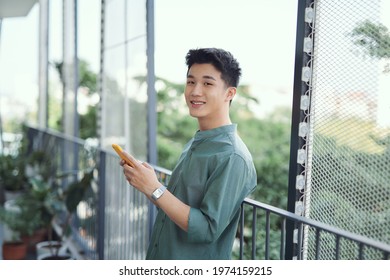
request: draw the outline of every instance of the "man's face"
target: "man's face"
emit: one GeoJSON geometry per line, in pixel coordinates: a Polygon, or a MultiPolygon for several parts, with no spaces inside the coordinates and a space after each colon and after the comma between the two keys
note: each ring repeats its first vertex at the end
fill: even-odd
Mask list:
{"type": "Polygon", "coordinates": [[[229,101],[233,98],[231,90],[233,88],[228,88],[225,83],[221,78],[221,73],[211,64],[193,64],[188,72],[185,90],[185,98],[191,116],[198,118],[199,122],[212,124],[219,121],[224,120],[228,117],[229,107],[229,101]]]}

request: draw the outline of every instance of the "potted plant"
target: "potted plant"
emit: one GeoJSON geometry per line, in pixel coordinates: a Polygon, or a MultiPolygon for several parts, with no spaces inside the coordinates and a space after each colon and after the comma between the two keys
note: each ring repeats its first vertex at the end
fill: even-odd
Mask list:
{"type": "Polygon", "coordinates": [[[14,199],[28,188],[28,179],[25,173],[25,162],[20,156],[0,154],[0,185],[2,190],[4,191],[5,201],[9,200],[14,199]]]}
{"type": "Polygon", "coordinates": [[[53,235],[53,224],[57,215],[62,212],[64,208],[62,202],[59,198],[60,189],[61,187],[56,180],[52,179],[46,180],[40,177],[35,177],[30,179],[31,186],[32,186],[28,196],[30,201],[26,204],[31,206],[35,204],[35,209],[40,213],[41,219],[47,231],[47,238],[39,242],[35,245],[36,249],[37,259],[41,258],[41,255],[45,253],[54,256],[58,259],[63,258],[63,259],[70,258],[70,256],[65,254],[65,250],[63,250],[62,241],[56,239],[53,235]]]}
{"type": "Polygon", "coordinates": [[[0,153],[0,187],[1,195],[3,200],[1,204],[8,200],[14,199],[22,193],[28,188],[28,179],[25,173],[26,159],[25,152],[27,144],[23,136],[15,139],[14,148],[7,153],[0,153]]]}
{"type": "MultiPolygon", "coordinates": [[[[1,204],[8,200],[14,199],[29,190],[30,186],[30,178],[38,176],[45,180],[49,178],[54,174],[57,167],[53,160],[51,155],[44,150],[29,150],[29,144],[26,131],[24,131],[23,135],[18,141],[17,149],[10,154],[0,154],[0,190],[2,199],[1,204]]],[[[22,129],[24,130],[27,128],[23,127],[22,129]]]]}
{"type": "Polygon", "coordinates": [[[5,234],[2,246],[3,254],[3,259],[23,259],[26,257],[28,246],[23,237],[32,235],[41,222],[38,214],[33,212],[26,212],[25,209],[19,205],[16,199],[14,200],[8,200],[4,206],[0,206],[0,220],[6,227],[8,235],[5,234]]]}
{"type": "MultiPolygon", "coordinates": [[[[45,219],[48,223],[48,240],[37,244],[37,252],[43,251],[42,245],[45,245],[47,248],[46,252],[50,252],[43,256],[38,256],[39,259],[63,259],[65,250],[60,244],[70,233],[71,224],[73,215],[76,211],[79,204],[83,199],[87,191],[91,190],[91,185],[94,178],[94,168],[92,168],[78,173],[82,173],[81,178],[73,178],[70,183],[64,187],[56,180],[52,182],[47,182],[35,179],[31,180],[32,185],[34,190],[40,190],[41,193],[45,193],[42,205],[45,208],[41,211],[47,215],[45,219]],[[57,225],[59,230],[55,231],[57,238],[54,238],[53,233],[53,225],[57,225]]],[[[63,179],[71,175],[74,175],[74,172],[70,172],[56,176],[58,179],[63,179]]]]}
{"type": "Polygon", "coordinates": [[[31,178],[29,184],[31,185],[29,189],[24,193],[14,200],[23,215],[22,220],[32,215],[29,213],[34,213],[34,218],[36,221],[33,228],[30,230],[29,234],[22,234],[21,239],[28,245],[28,249],[35,254],[36,244],[46,239],[48,232],[50,220],[51,217],[45,206],[46,197],[50,190],[42,188],[37,188],[32,182],[37,178],[31,178]]]}
{"type": "MultiPolygon", "coordinates": [[[[35,244],[45,238],[46,233],[48,216],[43,205],[45,194],[41,189],[32,188],[31,180],[38,179],[49,182],[55,168],[50,157],[43,150],[38,150],[27,153],[25,147],[25,141],[22,142],[16,155],[0,155],[0,180],[2,184],[2,188],[7,194],[3,203],[4,205],[12,203],[14,208],[19,210],[18,216],[12,216],[12,219],[16,218],[21,221],[27,219],[28,223],[34,221],[34,228],[30,228],[28,233],[24,233],[19,237],[27,243],[28,250],[35,251],[35,244]],[[15,193],[11,197],[9,193],[15,193]],[[31,215],[35,215],[33,220],[31,215]]],[[[7,219],[7,223],[11,223],[11,219],[7,219]]],[[[11,216],[7,215],[8,218],[11,216]]]]}

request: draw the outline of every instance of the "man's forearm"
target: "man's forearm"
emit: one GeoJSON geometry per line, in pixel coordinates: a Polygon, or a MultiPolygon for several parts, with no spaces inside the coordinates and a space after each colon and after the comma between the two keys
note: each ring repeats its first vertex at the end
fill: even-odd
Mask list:
{"type": "Polygon", "coordinates": [[[167,189],[162,196],[156,201],[155,200],[155,205],[165,212],[168,217],[178,226],[183,230],[187,232],[188,230],[188,221],[190,210],[190,206],[186,205],[171,193],[167,189]]]}

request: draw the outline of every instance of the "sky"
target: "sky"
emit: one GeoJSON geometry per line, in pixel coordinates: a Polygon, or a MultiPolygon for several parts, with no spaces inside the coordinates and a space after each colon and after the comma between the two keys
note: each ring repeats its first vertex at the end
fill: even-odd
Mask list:
{"type": "Polygon", "coordinates": [[[200,47],[222,47],[233,53],[241,64],[243,71],[242,83],[252,83],[258,81],[263,77],[261,82],[273,84],[278,83],[285,85],[291,83],[292,67],[295,50],[295,38],[297,1],[285,0],[278,1],[270,0],[246,0],[240,1],[218,0],[206,0],[190,1],[194,4],[188,5],[188,1],[171,0],[156,1],[156,56],[158,60],[156,67],[157,72],[166,74],[169,78],[179,81],[183,81],[185,77],[184,57],[188,49],[200,47]],[[179,69],[167,68],[166,65],[178,65],[179,69]]]}
{"type": "MultiPolygon", "coordinates": [[[[229,50],[239,61],[243,71],[241,84],[250,84],[254,95],[261,100],[263,113],[272,111],[275,106],[282,104],[287,106],[291,105],[295,46],[295,37],[297,0],[245,0],[241,1],[223,0],[199,0],[195,1],[169,0],[157,1],[155,3],[155,63],[156,75],[175,82],[184,82],[186,70],[184,58],[189,49],[200,47],[219,47],[229,50]]],[[[38,39],[35,32],[38,26],[36,18],[39,12],[38,5],[35,5],[26,18],[9,18],[3,20],[0,42],[0,107],[1,105],[1,96],[12,96],[20,105],[20,110],[9,111],[2,106],[2,114],[24,114],[21,107],[32,107],[36,102],[36,96],[38,91],[37,84],[38,39]]],[[[91,56],[90,61],[96,61],[94,68],[98,68],[98,38],[92,37],[89,41],[94,45],[88,49],[87,44],[81,46],[79,52],[84,55],[91,56]]],[[[90,9],[90,13],[82,15],[84,24],[88,24],[87,28],[93,28],[94,23],[99,28],[98,18],[84,19],[90,15],[99,13],[90,9]]],[[[89,0],[80,0],[78,5],[88,5],[89,0]]],[[[52,5],[56,5],[56,1],[51,1],[52,5]]],[[[90,4],[91,9],[95,8],[90,4]]]]}
{"type": "Polygon", "coordinates": [[[251,85],[251,93],[260,100],[259,106],[255,108],[257,116],[264,116],[273,111],[276,106],[291,106],[292,100],[295,48],[297,1],[287,0],[244,0],[240,1],[222,0],[202,0],[192,1],[190,6],[187,1],[177,0],[156,1],[156,74],[177,82],[185,82],[186,67],[184,58],[189,49],[201,47],[219,47],[230,51],[238,60],[242,69],[242,75],[241,84],[251,85]]]}

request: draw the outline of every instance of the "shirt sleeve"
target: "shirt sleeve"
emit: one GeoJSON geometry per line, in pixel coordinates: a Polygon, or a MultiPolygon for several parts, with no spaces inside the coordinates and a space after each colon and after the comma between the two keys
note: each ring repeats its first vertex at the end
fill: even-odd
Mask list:
{"type": "Polygon", "coordinates": [[[256,184],[256,177],[252,168],[248,167],[244,159],[238,155],[233,154],[217,167],[208,180],[203,199],[199,208],[191,208],[188,223],[188,241],[192,242],[203,243],[212,242],[217,239],[232,221],[245,197],[252,191],[256,184]]]}

